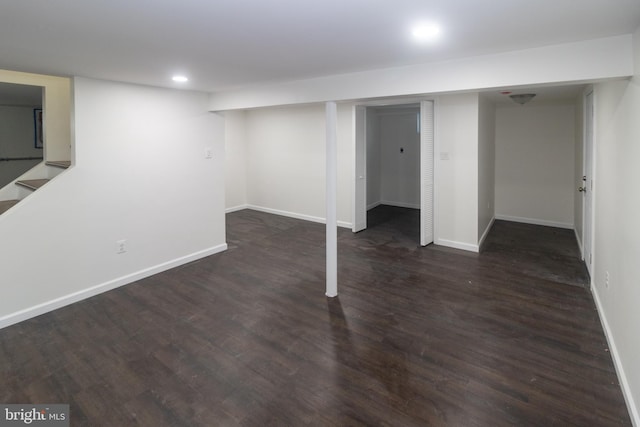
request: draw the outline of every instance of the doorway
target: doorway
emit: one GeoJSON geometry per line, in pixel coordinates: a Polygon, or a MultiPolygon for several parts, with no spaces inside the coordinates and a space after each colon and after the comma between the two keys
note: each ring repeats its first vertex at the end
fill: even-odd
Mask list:
{"type": "Polygon", "coordinates": [[[496,107],[495,150],[495,223],[491,233],[502,231],[517,232],[520,237],[513,238],[514,245],[513,250],[520,261],[530,257],[529,266],[522,264],[522,269],[532,275],[545,274],[565,277],[563,282],[583,286],[587,283],[585,265],[588,259],[590,213],[586,210],[590,193],[582,191],[589,186],[581,179],[589,173],[586,168],[589,163],[590,151],[587,147],[591,127],[587,111],[591,110],[587,93],[583,85],[570,85],[565,87],[536,88],[532,93],[536,93],[535,100],[525,105],[517,105],[506,97],[488,95],[496,107]],[[563,259],[566,269],[553,271],[548,259],[563,259]],[[537,247],[532,246],[539,236],[547,236],[537,247]]]}
{"type": "Polygon", "coordinates": [[[412,213],[416,215],[416,226],[414,231],[416,240],[423,246],[433,242],[433,155],[434,133],[434,101],[423,101],[419,103],[378,106],[356,106],[354,114],[355,132],[354,138],[355,144],[354,209],[354,233],[367,228],[367,213],[371,211],[375,215],[371,218],[378,224],[382,217],[389,219],[396,213],[410,218],[412,213]]]}
{"type": "Polygon", "coordinates": [[[0,188],[4,187],[43,161],[42,125],[36,118],[42,117],[43,101],[43,87],[32,85],[0,82],[0,143],[0,188]]]}

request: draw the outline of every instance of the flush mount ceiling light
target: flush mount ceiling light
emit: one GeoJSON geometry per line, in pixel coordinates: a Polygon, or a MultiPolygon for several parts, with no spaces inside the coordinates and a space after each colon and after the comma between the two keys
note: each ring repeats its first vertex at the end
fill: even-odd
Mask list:
{"type": "Polygon", "coordinates": [[[414,40],[421,42],[429,42],[437,40],[440,36],[442,32],[438,24],[432,23],[423,23],[413,27],[411,31],[414,40]]]}
{"type": "Polygon", "coordinates": [[[523,105],[527,103],[533,99],[536,95],[537,94],[533,94],[529,93],[530,94],[519,94],[509,95],[510,98],[515,102],[521,105],[523,105]]]}
{"type": "Polygon", "coordinates": [[[181,83],[185,83],[189,80],[186,76],[182,75],[176,75],[172,77],[172,80],[175,82],[181,83]]]}

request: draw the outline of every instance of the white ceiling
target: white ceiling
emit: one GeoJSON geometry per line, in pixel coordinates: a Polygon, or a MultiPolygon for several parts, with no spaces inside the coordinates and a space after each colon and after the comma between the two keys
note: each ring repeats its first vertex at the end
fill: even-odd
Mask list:
{"type": "Polygon", "coordinates": [[[175,73],[184,73],[191,79],[185,88],[211,91],[326,75],[419,63],[632,33],[640,24],[640,0],[436,0],[180,0],[1,0],[0,5],[0,68],[21,71],[70,76],[74,75],[170,87],[178,86],[169,79],[175,73]],[[410,25],[423,20],[437,20],[444,31],[439,44],[417,45],[410,39],[410,25]]]}

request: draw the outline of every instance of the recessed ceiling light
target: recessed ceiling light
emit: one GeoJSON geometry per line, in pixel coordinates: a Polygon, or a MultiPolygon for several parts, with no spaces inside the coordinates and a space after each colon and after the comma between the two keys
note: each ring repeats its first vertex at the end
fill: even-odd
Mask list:
{"type": "Polygon", "coordinates": [[[189,79],[186,76],[182,75],[176,75],[172,77],[172,79],[174,82],[183,83],[188,82],[189,79]]]}
{"type": "Polygon", "coordinates": [[[413,27],[411,32],[414,39],[421,42],[426,42],[435,41],[441,35],[441,31],[440,26],[434,23],[423,23],[413,27]]]}

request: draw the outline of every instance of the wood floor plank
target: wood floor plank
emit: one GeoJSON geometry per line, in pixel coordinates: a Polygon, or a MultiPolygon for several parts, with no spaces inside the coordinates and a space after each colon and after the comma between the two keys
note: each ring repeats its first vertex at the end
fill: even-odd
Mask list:
{"type": "Polygon", "coordinates": [[[382,206],[370,212],[368,229],[357,234],[339,229],[339,298],[324,297],[324,225],[247,210],[227,215],[228,250],[1,330],[0,335],[0,399],[6,403],[69,403],[73,425],[298,426],[507,426],[520,425],[627,426],[631,424],[591,294],[584,286],[589,282],[572,231],[497,221],[480,255],[437,246],[419,247],[417,211],[382,206]]]}

